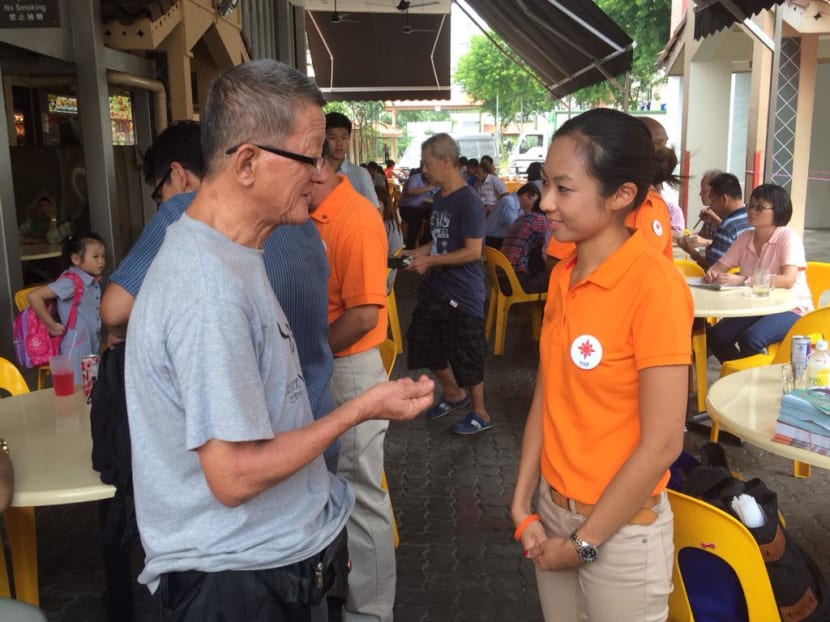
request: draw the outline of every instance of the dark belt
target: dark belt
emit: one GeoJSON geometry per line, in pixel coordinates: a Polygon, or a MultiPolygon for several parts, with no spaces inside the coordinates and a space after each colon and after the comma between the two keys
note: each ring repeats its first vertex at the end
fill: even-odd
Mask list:
{"type": "MultiPolygon", "coordinates": [[[[569,511],[573,511],[584,516],[588,516],[592,513],[596,506],[595,504],[586,504],[568,497],[549,486],[550,497],[554,504],[569,511]]],[[[627,521],[627,524],[645,525],[651,525],[657,519],[657,514],[654,508],[660,500],[660,495],[655,495],[648,498],[645,502],[642,508],[637,511],[631,519],[627,521]]]]}

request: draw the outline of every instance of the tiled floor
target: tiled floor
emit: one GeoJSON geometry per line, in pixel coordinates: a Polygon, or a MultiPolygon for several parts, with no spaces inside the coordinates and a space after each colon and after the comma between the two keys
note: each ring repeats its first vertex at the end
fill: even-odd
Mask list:
{"type": "MultiPolygon", "coordinates": [[[[386,467],[401,535],[396,621],[541,621],[532,567],[510,538],[511,528],[506,512],[513,484],[520,440],[536,370],[535,348],[526,318],[514,312],[509,328],[509,340],[503,357],[489,357],[486,372],[487,403],[496,423],[493,430],[472,438],[458,438],[446,433],[455,416],[432,423],[421,419],[407,425],[393,425],[388,435],[386,467]]],[[[80,622],[105,620],[101,606],[102,568],[97,541],[98,519],[95,503],[38,509],[37,516],[41,603],[51,622],[80,622]]],[[[762,477],[778,494],[791,534],[812,553],[823,571],[830,574],[830,475],[816,469],[810,480],[795,480],[789,475],[791,463],[746,445],[726,447],[731,462],[745,475],[762,477]]],[[[830,261],[830,230],[805,232],[808,259],[830,261]]],[[[412,308],[415,279],[404,273],[397,286],[401,317],[406,321],[412,308]]],[[[149,620],[147,589],[136,585],[137,620],[149,620]]],[[[687,435],[687,447],[694,452],[706,437],[692,432],[687,435]]],[[[403,360],[398,362],[396,373],[405,373],[403,360]]],[[[141,560],[134,559],[136,575],[141,560]]]]}

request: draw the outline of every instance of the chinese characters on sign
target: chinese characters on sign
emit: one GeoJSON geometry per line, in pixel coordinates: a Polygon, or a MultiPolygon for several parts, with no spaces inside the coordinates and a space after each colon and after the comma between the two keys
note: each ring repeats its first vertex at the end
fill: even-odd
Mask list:
{"type": "Polygon", "coordinates": [[[50,0],[28,1],[24,0],[14,1],[0,1],[0,28],[29,28],[58,27],[60,24],[58,0],[50,0]]]}

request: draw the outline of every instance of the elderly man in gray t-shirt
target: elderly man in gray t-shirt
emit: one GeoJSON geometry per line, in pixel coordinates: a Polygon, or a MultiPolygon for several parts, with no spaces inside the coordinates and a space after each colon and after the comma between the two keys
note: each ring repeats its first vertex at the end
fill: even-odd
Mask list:
{"type": "Polygon", "coordinates": [[[311,187],[319,170],[324,128],[321,93],[304,75],[276,61],[264,60],[239,65],[227,71],[212,84],[204,111],[202,142],[206,166],[201,188],[183,217],[170,227],[138,295],[130,317],[125,370],[137,519],[147,558],[139,579],[153,591],[159,620],[238,619],[239,611],[257,611],[250,620],[307,620],[346,561],[344,527],[354,499],[345,482],[327,472],[321,454],[344,430],[371,418],[408,420],[432,402],[433,383],[425,377],[378,384],[318,421],[313,420],[290,326],[272,291],[264,268],[261,247],[276,226],[306,221],[311,187]]]}

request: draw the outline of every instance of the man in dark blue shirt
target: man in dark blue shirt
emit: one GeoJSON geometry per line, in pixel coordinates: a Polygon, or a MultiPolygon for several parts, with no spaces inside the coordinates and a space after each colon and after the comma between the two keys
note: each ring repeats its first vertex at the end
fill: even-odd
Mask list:
{"type": "Polygon", "coordinates": [[[428,275],[418,291],[418,302],[408,334],[408,365],[410,369],[429,367],[442,385],[443,395],[440,401],[427,412],[428,419],[437,419],[457,409],[470,405],[472,409],[463,420],[450,429],[455,434],[470,435],[489,429],[493,424],[484,404],[483,376],[487,345],[484,334],[484,286],[482,256],[483,240],[485,233],[485,211],[479,195],[464,181],[458,169],[458,146],[448,134],[436,134],[424,142],[422,156],[424,171],[441,190],[434,200],[430,223],[432,242],[405,253],[413,257],[407,269],[428,275]]]}
{"type": "Polygon", "coordinates": [[[723,173],[713,177],[709,182],[710,192],[710,208],[722,219],[713,236],[712,244],[708,246],[704,256],[691,248],[690,257],[706,270],[715,264],[734,242],[740,232],[750,228],[747,218],[747,210],[743,202],[740,183],[734,175],[727,173],[723,173]]]}

